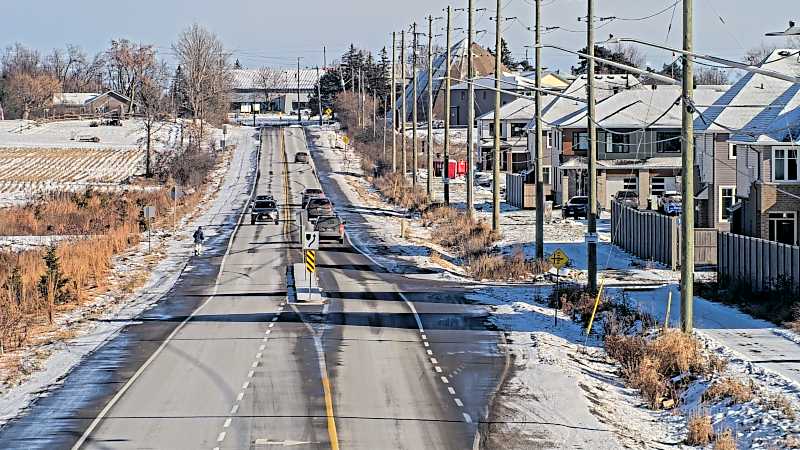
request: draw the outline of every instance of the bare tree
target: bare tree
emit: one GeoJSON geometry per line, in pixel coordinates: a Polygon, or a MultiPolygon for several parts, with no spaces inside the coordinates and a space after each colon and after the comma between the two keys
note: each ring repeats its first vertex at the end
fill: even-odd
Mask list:
{"type": "MultiPolygon", "coordinates": [[[[137,90],[142,84],[145,73],[153,69],[157,63],[153,46],[133,43],[125,39],[120,40],[113,40],[110,48],[107,52],[107,68],[112,88],[134,100],[137,96],[137,90]]],[[[135,103],[131,102],[129,112],[132,112],[135,103]]]]}
{"type": "Polygon", "coordinates": [[[18,73],[10,76],[7,80],[5,88],[8,94],[8,103],[20,111],[23,120],[29,119],[31,112],[40,111],[47,107],[52,101],[54,94],[61,91],[61,85],[59,81],[50,75],[45,73],[37,73],[33,74],[25,73],[18,73]]]}
{"type": "Polygon", "coordinates": [[[742,61],[750,65],[757,66],[761,64],[773,51],[777,49],[777,46],[773,45],[768,45],[762,42],[758,46],[748,49],[742,59],[742,61]]]}
{"type": "Polygon", "coordinates": [[[255,76],[256,85],[263,93],[264,103],[270,103],[275,98],[277,89],[285,88],[287,83],[285,79],[285,73],[284,71],[266,67],[258,69],[255,76]]]}
{"type": "Polygon", "coordinates": [[[185,80],[186,96],[193,118],[200,120],[200,131],[202,140],[203,121],[207,119],[221,119],[227,111],[228,107],[227,95],[231,83],[230,56],[217,36],[201,26],[194,24],[182,32],[173,46],[178,62],[182,68],[185,80]]]}
{"type": "Polygon", "coordinates": [[[144,144],[146,149],[145,162],[145,177],[152,177],[153,173],[152,166],[152,144],[154,140],[158,140],[156,136],[165,124],[169,107],[166,94],[168,77],[168,70],[165,64],[161,63],[150,68],[142,74],[141,82],[137,89],[138,94],[136,99],[142,119],[141,131],[145,134],[140,140],[140,144],[144,144]]]}
{"type": "Polygon", "coordinates": [[[729,81],[729,74],[724,70],[718,68],[706,67],[700,67],[695,70],[694,78],[696,85],[726,85],[729,81]]]}

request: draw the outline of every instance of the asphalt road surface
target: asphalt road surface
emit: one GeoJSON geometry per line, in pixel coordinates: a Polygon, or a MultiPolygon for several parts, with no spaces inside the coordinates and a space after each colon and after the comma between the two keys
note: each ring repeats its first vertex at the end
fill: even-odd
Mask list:
{"type": "MultiPolygon", "coordinates": [[[[326,301],[312,304],[296,301],[294,282],[303,283],[304,273],[293,274],[293,264],[302,261],[296,217],[303,188],[320,186],[318,175],[325,181],[328,168],[294,161],[295,153],[308,150],[302,127],[264,128],[255,194],[273,194],[281,210],[279,223],[250,224],[249,216],[230,218],[231,240],[220,238],[205,255],[194,259],[168,297],[83,362],[51,394],[38,400],[24,415],[0,430],[0,448],[171,449],[267,449],[288,447],[302,449],[476,449],[489,402],[507,364],[498,347],[499,334],[486,328],[484,311],[464,302],[462,285],[437,281],[424,272],[400,274],[388,272],[349,244],[323,244],[317,255],[318,280],[326,301]]],[[[339,189],[335,183],[323,182],[325,190],[339,189]]]]}

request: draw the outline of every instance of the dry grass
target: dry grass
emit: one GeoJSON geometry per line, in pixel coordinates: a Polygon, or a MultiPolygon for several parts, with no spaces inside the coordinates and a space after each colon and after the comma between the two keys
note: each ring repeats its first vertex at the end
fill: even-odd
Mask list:
{"type": "Polygon", "coordinates": [[[480,279],[503,280],[517,280],[522,281],[530,279],[531,275],[541,273],[546,270],[545,263],[531,260],[527,260],[521,252],[518,252],[511,256],[503,255],[480,255],[470,260],[469,269],[469,273],[475,278],[480,279]]]}
{"type": "Polygon", "coordinates": [[[780,443],[782,445],[787,448],[794,449],[800,449],[800,435],[789,435],[784,438],[780,443]]]}
{"type": "Polygon", "coordinates": [[[715,402],[720,400],[729,399],[735,404],[745,403],[753,400],[758,391],[752,379],[748,384],[730,377],[726,377],[713,383],[703,394],[703,402],[715,402]]]}
{"type": "Polygon", "coordinates": [[[737,450],[736,442],[734,434],[731,429],[727,429],[722,432],[717,434],[714,439],[713,444],[713,450],[737,450]]]}
{"type": "Polygon", "coordinates": [[[372,180],[376,187],[387,200],[388,202],[413,211],[421,211],[429,204],[424,191],[418,187],[415,191],[406,178],[397,173],[390,173],[372,180]]]}
{"type": "Polygon", "coordinates": [[[780,412],[786,419],[795,420],[797,415],[794,407],[789,399],[783,395],[779,394],[771,394],[762,399],[762,405],[768,410],[774,410],[780,412]]]}
{"type": "Polygon", "coordinates": [[[685,443],[689,445],[704,447],[711,443],[714,438],[714,434],[710,415],[694,413],[689,419],[687,424],[688,432],[685,443]]]}

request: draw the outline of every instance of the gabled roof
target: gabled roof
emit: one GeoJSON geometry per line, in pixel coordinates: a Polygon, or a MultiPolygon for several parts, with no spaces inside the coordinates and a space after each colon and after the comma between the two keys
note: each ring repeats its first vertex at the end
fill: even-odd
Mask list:
{"type": "MultiPolygon", "coordinates": [[[[500,89],[513,91],[514,90],[525,90],[535,87],[535,80],[524,76],[518,73],[514,73],[504,72],[500,84],[500,89]]],[[[474,85],[476,90],[481,89],[494,89],[495,85],[495,80],[493,76],[474,78],[474,85]]],[[[469,87],[467,82],[463,82],[451,87],[451,90],[465,90],[469,87]]]]}
{"type": "Polygon", "coordinates": [[[86,102],[88,100],[98,96],[100,93],[57,93],[53,95],[53,104],[57,106],[83,106],[86,102]]]}
{"type": "Polygon", "coordinates": [[[126,103],[130,103],[131,99],[124,95],[120,94],[112,90],[106,92],[95,96],[86,100],[83,104],[87,104],[90,102],[94,102],[104,97],[114,97],[121,101],[126,103]]]}
{"type": "MultiPolygon", "coordinates": [[[[798,142],[800,133],[800,85],[759,74],[747,73],[699,117],[695,121],[696,131],[704,132],[730,133],[733,141],[751,143],[755,142],[762,143],[798,142]]],[[[792,76],[800,76],[800,49],[778,49],[771,53],[759,67],[792,76]]]]}
{"type": "MultiPolygon", "coordinates": [[[[645,159],[619,159],[597,160],[598,169],[606,170],[621,169],[680,169],[682,162],[680,156],[668,157],[653,157],[645,159]]],[[[579,156],[573,156],[558,166],[561,169],[587,169],[588,158],[579,156]]]]}
{"type": "MultiPolygon", "coordinates": [[[[297,77],[298,71],[295,69],[280,69],[264,68],[262,69],[236,69],[231,71],[233,89],[238,90],[263,90],[264,82],[261,80],[265,80],[271,85],[270,90],[288,90],[297,89],[297,77]]],[[[300,90],[309,90],[314,88],[319,78],[316,69],[300,69],[300,90]]]]}

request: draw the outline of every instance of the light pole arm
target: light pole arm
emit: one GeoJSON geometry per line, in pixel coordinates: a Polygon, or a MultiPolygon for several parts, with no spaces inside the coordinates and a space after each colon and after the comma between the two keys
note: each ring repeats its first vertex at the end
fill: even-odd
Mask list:
{"type": "Polygon", "coordinates": [[[540,48],[551,48],[577,55],[582,58],[589,59],[603,63],[603,64],[618,68],[634,74],[645,75],[655,80],[672,85],[680,85],[681,82],[671,78],[646,70],[613,61],[607,59],[589,55],[581,52],[577,52],[553,45],[546,45],[542,44],[540,48]]]}

